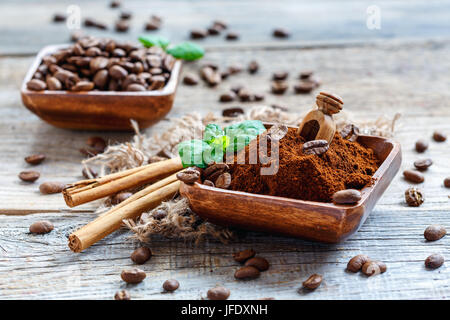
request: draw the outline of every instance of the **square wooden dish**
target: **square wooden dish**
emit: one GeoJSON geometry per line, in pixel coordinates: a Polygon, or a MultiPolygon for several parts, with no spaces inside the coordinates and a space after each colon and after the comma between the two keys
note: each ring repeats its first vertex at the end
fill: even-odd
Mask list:
{"type": "Polygon", "coordinates": [[[198,183],[192,185],[182,184],[179,192],[189,200],[191,209],[204,219],[219,225],[236,227],[249,230],[260,231],[329,243],[338,243],[355,233],[364,222],[398,171],[401,164],[401,151],[400,144],[388,139],[372,136],[360,136],[357,141],[366,147],[371,148],[382,162],[380,166],[373,176],[375,180],[373,184],[362,189],[362,198],[356,205],[338,205],[331,203],[325,203],[299,200],[288,198],[247,193],[211,187],[198,183]]]}
{"type": "Polygon", "coordinates": [[[136,120],[141,128],[145,128],[163,118],[170,110],[173,104],[181,67],[181,61],[177,60],[172,71],[170,79],[163,89],[143,92],[101,91],[78,92],[64,91],[53,91],[49,90],[39,91],[28,90],[26,84],[30,80],[41,63],[43,57],[67,46],[68,45],[51,45],[45,47],[40,51],[26,75],[21,87],[21,95],[24,105],[43,120],[57,127],[71,129],[94,130],[114,130],[127,131],[132,130],[130,119],[136,120]]]}

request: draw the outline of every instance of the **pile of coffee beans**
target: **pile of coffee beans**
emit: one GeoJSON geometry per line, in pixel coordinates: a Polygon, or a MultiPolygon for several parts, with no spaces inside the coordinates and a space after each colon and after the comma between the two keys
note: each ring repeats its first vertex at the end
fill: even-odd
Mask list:
{"type": "Polygon", "coordinates": [[[347,266],[347,270],[350,272],[356,273],[360,271],[368,277],[380,274],[386,272],[387,268],[386,264],[380,261],[373,261],[366,255],[361,254],[354,257],[348,262],[347,266]]]}
{"type": "Polygon", "coordinates": [[[75,44],[66,49],[62,49],[50,55],[43,57],[42,62],[33,76],[32,80],[27,83],[27,89],[35,91],[46,90],[95,91],[135,91],[158,90],[163,88],[170,78],[172,70],[176,61],[174,57],[166,53],[159,47],[144,48],[128,43],[122,43],[109,39],[102,39],[91,37],[83,37],[75,44]]]}
{"type": "Polygon", "coordinates": [[[246,280],[255,279],[259,277],[261,272],[268,270],[270,266],[269,262],[265,258],[259,257],[255,257],[256,253],[253,249],[248,249],[238,252],[237,252],[232,255],[234,260],[240,263],[245,265],[235,271],[234,277],[239,280],[246,280]]]}

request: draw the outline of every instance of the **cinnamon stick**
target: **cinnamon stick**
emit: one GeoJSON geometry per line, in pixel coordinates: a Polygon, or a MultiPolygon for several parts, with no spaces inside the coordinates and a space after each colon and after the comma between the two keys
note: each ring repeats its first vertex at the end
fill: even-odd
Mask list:
{"type": "Polygon", "coordinates": [[[154,184],[152,189],[148,187],[147,191],[155,189],[150,193],[128,202],[117,208],[113,208],[108,212],[74,232],[69,237],[69,248],[75,252],[80,252],[89,247],[93,244],[102,239],[111,233],[120,228],[124,219],[133,219],[137,217],[143,212],[155,208],[163,201],[170,198],[178,192],[181,182],[177,181],[168,184],[166,182],[174,178],[171,176],[154,184]],[[164,183],[165,185],[161,187],[164,183]]]}
{"type": "Polygon", "coordinates": [[[63,195],[66,203],[69,207],[72,207],[108,196],[109,196],[124,190],[140,186],[144,184],[150,183],[158,179],[165,177],[170,174],[178,171],[183,168],[180,158],[175,158],[150,164],[139,168],[135,168],[112,174],[96,179],[83,180],[67,186],[63,191],[63,195]]]}

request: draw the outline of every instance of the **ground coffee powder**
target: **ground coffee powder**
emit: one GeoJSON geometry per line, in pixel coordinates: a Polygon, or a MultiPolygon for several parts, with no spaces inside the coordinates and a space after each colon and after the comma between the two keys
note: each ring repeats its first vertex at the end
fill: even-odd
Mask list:
{"type": "Polygon", "coordinates": [[[372,182],[372,176],[378,168],[380,162],[376,157],[371,149],[366,148],[358,143],[345,140],[337,132],[327,152],[320,155],[311,154],[307,155],[303,153],[303,138],[298,135],[296,129],[290,128],[285,137],[280,140],[279,151],[279,171],[274,175],[260,175],[260,169],[265,165],[257,164],[248,164],[249,148],[258,147],[257,139],[240,152],[246,152],[246,164],[235,164],[231,165],[232,180],[230,189],[252,193],[285,197],[312,201],[331,202],[332,196],[335,192],[345,189],[361,189],[372,182]]]}

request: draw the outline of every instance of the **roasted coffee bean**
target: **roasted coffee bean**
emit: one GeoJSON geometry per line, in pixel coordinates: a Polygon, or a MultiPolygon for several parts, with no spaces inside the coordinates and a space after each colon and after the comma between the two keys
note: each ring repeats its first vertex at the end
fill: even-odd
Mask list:
{"type": "Polygon", "coordinates": [[[299,75],[299,79],[304,80],[311,78],[314,72],[311,70],[304,70],[306,71],[301,71],[299,75]]]}
{"type": "Polygon", "coordinates": [[[46,84],[48,88],[48,90],[60,90],[62,89],[62,85],[60,81],[57,78],[53,77],[48,77],[46,80],[46,84]]]}
{"type": "Polygon", "coordinates": [[[72,42],[76,42],[80,40],[84,35],[84,33],[82,31],[78,30],[73,32],[72,31],[70,38],[70,39],[72,42]]]}
{"type": "Polygon", "coordinates": [[[231,75],[233,75],[239,73],[243,71],[243,67],[239,64],[232,64],[234,65],[230,65],[227,69],[228,73],[231,75]]]}
{"type": "Polygon", "coordinates": [[[238,107],[234,107],[236,108],[231,108],[223,109],[222,112],[222,116],[227,117],[236,117],[240,115],[245,113],[243,109],[238,107]]]}
{"type": "Polygon", "coordinates": [[[387,268],[386,264],[383,262],[379,261],[375,261],[378,265],[380,269],[381,274],[382,273],[386,272],[387,268]]]}
{"type": "Polygon", "coordinates": [[[198,79],[195,75],[191,74],[188,74],[184,76],[183,81],[184,84],[193,86],[198,84],[198,79]]]}
{"type": "Polygon", "coordinates": [[[208,299],[213,300],[227,300],[230,295],[230,290],[224,287],[216,287],[208,290],[207,295],[208,299]]]}
{"type": "Polygon", "coordinates": [[[200,173],[196,170],[192,168],[189,168],[185,170],[176,174],[177,179],[187,184],[192,184],[199,180],[200,176],[200,173]]]}
{"type": "Polygon", "coordinates": [[[433,134],[433,139],[437,142],[442,142],[446,141],[447,137],[443,132],[435,131],[433,134]]]}
{"type": "Polygon", "coordinates": [[[275,72],[272,77],[272,80],[276,81],[280,81],[285,80],[288,78],[289,73],[284,71],[278,71],[280,72],[275,72]]]}
{"type": "Polygon", "coordinates": [[[247,68],[248,72],[251,74],[255,74],[259,69],[259,65],[257,61],[254,60],[250,62],[247,68]]]}
{"type": "Polygon", "coordinates": [[[118,58],[122,58],[126,56],[126,51],[121,48],[117,48],[112,51],[112,56],[118,58]]]}
{"type": "Polygon", "coordinates": [[[122,11],[120,14],[120,19],[127,20],[131,18],[132,17],[132,13],[129,11],[122,11]]]}
{"type": "Polygon", "coordinates": [[[263,94],[257,93],[256,92],[253,96],[254,100],[257,101],[261,101],[265,99],[263,98],[265,98],[263,94]]]}
{"type": "Polygon", "coordinates": [[[61,193],[63,189],[64,189],[66,185],[60,182],[43,182],[39,187],[41,194],[50,194],[61,193]]]}
{"type": "Polygon", "coordinates": [[[228,189],[231,183],[231,176],[228,172],[224,172],[216,179],[214,183],[216,188],[228,189]]]}
{"type": "Polygon", "coordinates": [[[405,170],[403,173],[405,179],[410,182],[416,183],[420,183],[424,182],[424,178],[423,174],[417,171],[413,170],[405,170]]]}
{"type": "Polygon", "coordinates": [[[358,127],[353,124],[347,124],[340,132],[340,134],[343,138],[352,142],[356,141],[359,135],[360,130],[359,129],[358,127]]]}
{"type": "Polygon", "coordinates": [[[354,257],[348,262],[347,266],[347,270],[351,272],[355,273],[361,270],[362,266],[366,263],[370,261],[370,258],[366,255],[361,254],[354,257]]]}
{"type": "Polygon", "coordinates": [[[97,71],[93,79],[93,81],[96,87],[100,89],[104,89],[105,88],[107,83],[108,83],[108,71],[106,70],[101,70],[97,71]]]}
{"type": "Polygon", "coordinates": [[[160,27],[160,23],[156,22],[158,21],[150,21],[145,24],[145,30],[150,31],[158,30],[160,27]]]}
{"type": "Polygon", "coordinates": [[[222,102],[229,102],[234,101],[235,97],[236,99],[236,95],[235,93],[231,91],[220,95],[219,101],[222,102]]]}
{"type": "Polygon", "coordinates": [[[112,197],[111,202],[114,205],[116,205],[124,201],[133,195],[133,193],[129,192],[120,192],[118,193],[112,197]]]}
{"type": "Polygon", "coordinates": [[[415,148],[417,152],[421,153],[425,152],[428,148],[428,142],[424,140],[418,140],[415,144],[415,148]]]}
{"type": "Polygon", "coordinates": [[[286,38],[290,36],[290,34],[286,29],[282,28],[276,28],[278,29],[273,30],[273,36],[279,38],[286,38]]]}
{"type": "Polygon", "coordinates": [[[235,272],[234,276],[236,279],[245,280],[255,279],[259,277],[260,275],[260,271],[256,268],[252,266],[245,266],[240,268],[235,272]]]}
{"type": "Polygon", "coordinates": [[[117,79],[124,79],[128,74],[127,70],[126,70],[122,67],[118,65],[113,65],[109,70],[109,74],[112,78],[117,79]]]}
{"type": "Polygon", "coordinates": [[[170,280],[166,280],[163,284],[163,286],[162,286],[165,291],[172,292],[178,289],[179,287],[179,282],[177,280],[173,279],[168,279],[170,280]]]}
{"type": "Polygon", "coordinates": [[[153,218],[157,220],[160,220],[166,217],[168,213],[166,209],[162,208],[157,208],[152,214],[153,218]]]}
{"type": "Polygon", "coordinates": [[[137,92],[140,91],[146,91],[146,89],[143,85],[136,83],[135,83],[128,85],[126,88],[127,91],[137,92]]]}
{"type": "Polygon", "coordinates": [[[235,85],[230,88],[231,90],[232,91],[237,94],[238,94],[240,90],[244,88],[242,85],[235,85]]]}
{"type": "Polygon", "coordinates": [[[317,274],[313,274],[306,280],[302,283],[303,287],[308,289],[313,290],[319,287],[322,282],[323,278],[321,275],[317,274]]]}
{"type": "Polygon", "coordinates": [[[339,112],[342,108],[343,103],[342,98],[334,94],[329,93],[321,91],[316,97],[316,104],[321,111],[326,114],[331,115],[339,112]]]}
{"type": "Polygon", "coordinates": [[[33,79],[27,82],[27,89],[35,91],[41,91],[46,89],[46,87],[47,87],[45,82],[41,80],[37,79],[33,79]]]}
{"type": "Polygon", "coordinates": [[[130,300],[131,298],[129,293],[127,293],[129,292],[125,290],[121,290],[117,292],[116,291],[114,298],[116,300],[130,300]]]}
{"type": "Polygon", "coordinates": [[[251,266],[256,268],[260,271],[262,272],[268,270],[270,265],[268,261],[264,258],[260,257],[253,257],[255,258],[251,258],[245,262],[244,266],[251,266]]]}
{"type": "Polygon", "coordinates": [[[106,141],[102,138],[97,136],[91,136],[93,137],[90,137],[86,140],[86,144],[91,147],[92,147],[100,152],[103,152],[105,149],[107,145],[106,141]]]}
{"type": "Polygon", "coordinates": [[[133,252],[130,257],[132,261],[136,263],[137,264],[143,264],[148,261],[151,257],[152,255],[152,251],[147,247],[141,247],[133,251],[133,252]]]}
{"type": "Polygon", "coordinates": [[[280,140],[286,135],[288,131],[288,127],[286,125],[282,124],[276,124],[274,125],[268,129],[267,134],[270,139],[275,140],[280,140]]]}
{"type": "Polygon", "coordinates": [[[162,76],[152,76],[151,79],[151,83],[149,87],[149,90],[158,90],[164,87],[165,83],[165,78],[162,76]]]}
{"type": "Polygon", "coordinates": [[[411,187],[412,188],[408,188],[405,192],[405,200],[408,205],[408,206],[417,207],[421,205],[424,201],[425,200],[422,193],[419,189],[411,187]]]}
{"type": "Polygon", "coordinates": [[[311,141],[305,142],[303,145],[303,153],[307,155],[316,154],[314,155],[319,155],[324,153],[328,150],[329,146],[328,141],[324,140],[313,140],[311,141]]]}
{"type": "Polygon", "coordinates": [[[427,170],[433,163],[433,162],[430,158],[426,159],[416,160],[414,163],[414,165],[418,170],[423,171],[427,170]]]}
{"type": "Polygon", "coordinates": [[[247,102],[251,100],[252,98],[252,94],[247,89],[243,88],[241,88],[238,93],[238,97],[241,102],[247,102]]]}
{"type": "MultiPolygon", "coordinates": [[[[103,53],[102,52],[98,47],[90,47],[92,48],[88,48],[85,53],[87,57],[94,57],[99,56],[103,53]]],[[[75,68],[70,71],[75,72],[78,70],[75,68]]]]}
{"type": "Polygon", "coordinates": [[[207,178],[208,177],[209,177],[214,173],[219,171],[222,172],[227,171],[229,170],[229,166],[225,163],[212,163],[208,165],[208,166],[203,172],[203,176],[207,178]]]}
{"type": "Polygon", "coordinates": [[[97,177],[98,173],[92,168],[88,167],[84,167],[82,170],[82,175],[87,179],[91,179],[97,177]]]}
{"type": "Polygon", "coordinates": [[[424,236],[426,240],[431,241],[435,241],[440,239],[446,235],[446,230],[442,225],[438,225],[434,224],[427,227],[424,232],[424,236]]]}
{"type": "Polygon", "coordinates": [[[228,26],[224,21],[220,20],[217,20],[213,21],[213,26],[221,29],[222,30],[223,30],[228,28],[228,26]]]}
{"type": "Polygon", "coordinates": [[[283,81],[273,81],[271,85],[271,89],[272,93],[279,95],[284,94],[288,88],[288,86],[287,82],[283,81]]]}
{"type": "Polygon", "coordinates": [[[96,57],[91,60],[89,65],[92,72],[95,72],[99,70],[104,69],[108,66],[109,61],[107,58],[103,57],[96,57]]]}
{"type": "Polygon", "coordinates": [[[117,8],[121,6],[121,2],[116,0],[110,2],[110,7],[113,8],[117,8]]]}
{"type": "Polygon", "coordinates": [[[215,70],[210,67],[205,67],[201,69],[201,75],[204,80],[211,86],[215,86],[219,84],[222,80],[221,76],[219,72],[215,70]]]}
{"type": "Polygon", "coordinates": [[[208,27],[207,29],[208,35],[215,36],[215,35],[219,35],[221,33],[222,29],[215,26],[211,26],[213,27],[208,27]]]}
{"type": "Polygon", "coordinates": [[[209,180],[205,180],[203,183],[204,185],[212,187],[216,187],[215,186],[213,182],[209,180]]]}
{"type": "Polygon", "coordinates": [[[35,165],[39,164],[43,161],[45,160],[46,156],[43,154],[34,154],[29,156],[28,156],[24,158],[25,161],[30,164],[35,165]]]}
{"type": "Polygon", "coordinates": [[[29,230],[30,233],[41,234],[45,234],[50,232],[54,229],[54,225],[49,221],[37,221],[30,225],[29,230]]]}
{"type": "Polygon", "coordinates": [[[426,258],[425,263],[426,268],[432,269],[436,269],[440,267],[444,264],[444,257],[440,254],[432,254],[426,258]]]}
{"type": "Polygon", "coordinates": [[[20,171],[19,177],[22,181],[29,182],[33,182],[37,180],[40,176],[40,173],[36,171],[22,171],[21,173],[20,171]]]}
{"type": "Polygon", "coordinates": [[[359,190],[353,189],[348,189],[344,190],[341,190],[333,194],[332,198],[334,203],[341,204],[352,204],[357,202],[362,199],[361,198],[361,193],[359,190]]]}
{"type": "Polygon", "coordinates": [[[233,254],[233,259],[238,262],[242,263],[255,256],[256,252],[252,249],[247,249],[242,251],[234,253],[233,254]]]}
{"type": "Polygon", "coordinates": [[[122,280],[128,283],[130,283],[134,284],[142,282],[146,277],[146,273],[142,270],[138,268],[132,268],[130,269],[126,269],[122,271],[121,276],[122,280]]]}
{"type": "Polygon", "coordinates": [[[117,21],[115,25],[115,30],[118,32],[127,32],[129,29],[129,24],[127,20],[122,19],[118,21],[117,21]]]}
{"type": "Polygon", "coordinates": [[[66,17],[67,18],[65,14],[61,13],[55,13],[53,17],[53,22],[62,22],[66,21],[66,17]]]}
{"type": "Polygon", "coordinates": [[[369,277],[372,276],[380,274],[381,272],[380,264],[378,262],[374,261],[370,261],[368,262],[367,262],[363,265],[361,270],[363,274],[364,274],[369,277]]]}
{"type": "Polygon", "coordinates": [[[72,92],[73,91],[89,91],[93,89],[94,89],[94,83],[89,81],[80,81],[71,87],[72,92]]]}
{"type": "Polygon", "coordinates": [[[202,39],[206,37],[207,35],[207,31],[200,29],[195,29],[190,31],[190,35],[191,39],[202,39]]]}
{"type": "Polygon", "coordinates": [[[226,35],[226,40],[235,40],[239,39],[239,34],[235,32],[228,32],[226,35]]]}
{"type": "Polygon", "coordinates": [[[303,81],[301,82],[300,82],[295,85],[294,84],[294,89],[295,93],[300,94],[307,94],[309,93],[316,88],[316,86],[313,82],[307,81],[303,81]]]}
{"type": "Polygon", "coordinates": [[[444,185],[446,188],[450,188],[450,177],[448,177],[444,179],[444,185]]]}

